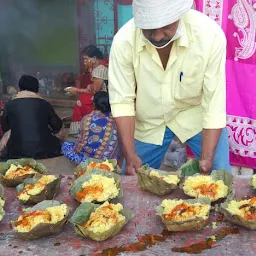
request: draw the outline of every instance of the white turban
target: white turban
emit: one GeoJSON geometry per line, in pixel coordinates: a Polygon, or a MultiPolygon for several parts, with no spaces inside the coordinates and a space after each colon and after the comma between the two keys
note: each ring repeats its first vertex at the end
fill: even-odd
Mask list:
{"type": "Polygon", "coordinates": [[[189,10],[190,10],[193,4],[193,0],[133,0],[133,14],[136,26],[142,29],[155,29],[164,27],[173,23],[177,21],[189,10]]]}

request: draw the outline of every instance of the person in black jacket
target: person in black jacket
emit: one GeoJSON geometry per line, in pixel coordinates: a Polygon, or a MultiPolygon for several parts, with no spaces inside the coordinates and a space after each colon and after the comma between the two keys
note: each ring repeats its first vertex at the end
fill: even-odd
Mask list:
{"type": "Polygon", "coordinates": [[[62,121],[55,112],[52,106],[38,94],[39,84],[38,80],[34,77],[27,75],[23,75],[19,81],[19,92],[15,98],[7,103],[4,110],[2,121],[3,132],[10,132],[10,136],[4,153],[0,158],[11,159],[27,157],[37,159],[42,159],[55,157],[61,155],[61,144],[59,139],[55,136],[61,129],[63,124],[62,121]]]}

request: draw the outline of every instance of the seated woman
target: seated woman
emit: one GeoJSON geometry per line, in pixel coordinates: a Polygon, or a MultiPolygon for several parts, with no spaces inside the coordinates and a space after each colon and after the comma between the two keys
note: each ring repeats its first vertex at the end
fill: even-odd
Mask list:
{"type": "Polygon", "coordinates": [[[119,159],[121,155],[121,146],[118,137],[116,124],[112,116],[110,107],[108,93],[102,91],[95,94],[94,99],[94,104],[95,110],[90,113],[83,118],[81,122],[80,131],[78,138],[76,142],[65,142],[62,146],[62,150],[65,156],[70,160],[78,164],[84,161],[88,158],[105,159],[119,159]]]}
{"type": "Polygon", "coordinates": [[[19,81],[19,92],[15,98],[7,103],[4,109],[2,120],[3,133],[9,131],[10,135],[4,153],[0,157],[5,159],[14,158],[21,158],[26,157],[38,159],[42,159],[54,157],[61,155],[61,144],[59,139],[53,134],[57,134],[62,129],[62,120],[57,115],[51,105],[38,94],[39,87],[39,83],[37,79],[28,75],[23,75],[19,81]]]}
{"type": "Polygon", "coordinates": [[[86,89],[81,89],[74,87],[69,88],[68,91],[73,94],[78,93],[82,94],[78,98],[73,114],[69,134],[74,136],[78,135],[78,131],[80,126],[80,122],[84,116],[90,113],[93,109],[93,95],[99,91],[107,91],[108,69],[108,63],[104,57],[103,53],[97,47],[93,45],[89,45],[84,49],[83,54],[85,68],[91,73],[91,77],[92,83],[88,85],[86,89]]]}

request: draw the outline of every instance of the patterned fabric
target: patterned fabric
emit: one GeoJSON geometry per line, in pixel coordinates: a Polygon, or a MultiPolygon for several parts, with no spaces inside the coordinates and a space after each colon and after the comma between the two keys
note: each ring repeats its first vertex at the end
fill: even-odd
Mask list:
{"type": "Polygon", "coordinates": [[[104,81],[102,85],[102,89],[100,90],[105,91],[107,91],[107,87],[108,73],[108,68],[103,65],[101,65],[97,66],[94,70],[93,68],[92,75],[92,81],[94,78],[103,79],[104,81]]]}
{"type": "Polygon", "coordinates": [[[97,66],[94,70],[93,68],[92,74],[92,78],[99,78],[104,80],[108,80],[108,68],[103,65],[101,65],[97,66]]]}
{"type": "MultiPolygon", "coordinates": [[[[72,135],[77,135],[79,131],[80,123],[80,122],[84,116],[92,112],[93,110],[93,95],[88,93],[84,93],[79,96],[79,97],[75,106],[74,111],[72,117],[72,121],[70,127],[69,134],[72,135]]],[[[94,78],[104,79],[101,90],[107,92],[108,90],[107,86],[108,84],[108,60],[106,57],[103,61],[103,64],[98,66],[94,69],[93,70],[91,74],[91,80],[93,81],[94,78]]]]}
{"type": "Polygon", "coordinates": [[[94,111],[87,115],[83,118],[81,122],[80,132],[78,138],[76,142],[65,142],[62,147],[63,154],[69,159],[74,162],[78,164],[84,161],[88,158],[107,159],[118,159],[121,154],[121,149],[120,144],[118,139],[117,128],[111,113],[105,114],[98,111],[94,111]],[[81,152],[79,154],[77,150],[81,152]]]}
{"type": "Polygon", "coordinates": [[[255,85],[256,77],[256,24],[255,20],[256,14],[256,0],[195,0],[195,8],[200,11],[203,12],[217,22],[221,26],[225,33],[227,38],[227,60],[226,65],[227,87],[227,124],[230,146],[230,160],[233,165],[256,168],[256,105],[255,101],[256,95],[256,89],[255,85]]]}
{"type": "Polygon", "coordinates": [[[69,134],[71,135],[75,135],[79,133],[80,123],[80,122],[85,115],[87,115],[93,111],[93,95],[88,93],[84,93],[80,95],[75,106],[74,111],[72,117],[72,121],[70,127],[69,134]]]}

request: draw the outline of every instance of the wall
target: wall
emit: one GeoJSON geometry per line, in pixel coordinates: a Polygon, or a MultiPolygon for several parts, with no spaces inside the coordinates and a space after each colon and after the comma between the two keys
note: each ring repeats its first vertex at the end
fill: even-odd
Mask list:
{"type": "Polygon", "coordinates": [[[94,7],[95,21],[96,27],[95,25],[96,31],[95,30],[96,36],[96,43],[99,48],[105,53],[109,51],[114,33],[114,15],[113,6],[114,0],[105,1],[101,0],[95,0],[94,7]]]}
{"type": "Polygon", "coordinates": [[[51,65],[60,65],[77,66],[78,60],[78,33],[77,24],[76,1],[70,0],[56,0],[52,1],[40,1],[39,7],[41,14],[38,19],[38,30],[43,32],[40,38],[37,42],[38,49],[36,53],[38,58],[42,64],[51,65]]]}
{"type": "MultiPolygon", "coordinates": [[[[101,48],[105,53],[109,52],[114,34],[114,17],[113,6],[114,0],[107,1],[99,0],[95,0],[94,7],[95,18],[96,28],[96,40],[97,46],[101,48]]],[[[126,22],[132,18],[132,6],[130,5],[122,5],[118,4],[118,28],[121,28],[126,22]]]]}
{"type": "Polygon", "coordinates": [[[132,5],[120,5],[119,3],[118,8],[118,27],[120,28],[129,20],[133,17],[132,12],[132,5]]]}
{"type": "Polygon", "coordinates": [[[67,67],[75,72],[78,68],[78,43],[77,26],[76,1],[72,0],[12,0],[6,1],[0,0],[0,69],[8,70],[14,77],[10,83],[14,83],[22,73],[32,73],[31,69],[36,68],[40,69],[49,68],[63,68],[67,67]]]}
{"type": "MultiPolygon", "coordinates": [[[[19,78],[22,74],[27,73],[34,75],[40,73],[40,77],[45,76],[52,77],[65,72],[79,73],[79,69],[77,5],[77,0],[0,0],[0,72],[4,71],[4,76],[5,84],[10,85],[16,85],[19,78]]],[[[109,52],[114,34],[114,23],[113,0],[95,0],[94,5],[94,9],[97,43],[105,52],[109,52]]],[[[118,5],[118,26],[119,28],[129,20],[132,16],[132,10],[131,5],[118,5]]],[[[85,29],[89,26],[85,23],[85,29]]]]}

